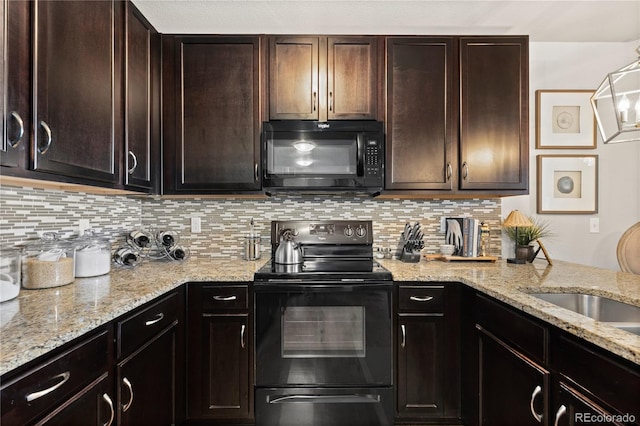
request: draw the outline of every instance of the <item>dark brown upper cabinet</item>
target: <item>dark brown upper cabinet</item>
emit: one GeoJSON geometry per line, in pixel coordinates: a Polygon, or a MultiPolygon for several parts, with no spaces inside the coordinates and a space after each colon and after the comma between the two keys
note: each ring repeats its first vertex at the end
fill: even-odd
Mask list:
{"type": "Polygon", "coordinates": [[[114,184],[120,181],[120,159],[122,143],[122,96],[121,92],[122,25],[116,24],[122,22],[124,3],[112,1],[66,1],[62,2],[36,1],[33,5],[34,20],[33,45],[33,115],[32,168],[38,171],[114,184]]]}
{"type": "Polygon", "coordinates": [[[290,119],[315,120],[323,121],[342,119],[378,119],[379,58],[379,43],[377,37],[342,36],[338,37],[303,36],[272,36],[270,40],[269,69],[269,116],[271,120],[290,119]]]}
{"type": "Polygon", "coordinates": [[[20,174],[28,168],[28,161],[31,106],[30,97],[30,77],[31,73],[30,62],[30,5],[28,1],[18,1],[0,0],[0,19],[5,23],[0,30],[0,53],[6,64],[0,68],[0,89],[3,95],[4,102],[0,101],[0,106],[2,114],[2,137],[0,148],[0,165],[9,169],[14,173],[20,174]]]}
{"type": "Polygon", "coordinates": [[[124,185],[138,190],[151,191],[154,187],[154,179],[159,165],[156,160],[160,137],[160,35],[132,3],[126,3],[125,22],[125,95],[124,170],[124,185]]]}
{"type": "Polygon", "coordinates": [[[528,192],[529,133],[528,122],[528,37],[460,37],[460,78],[460,189],[487,190],[516,190],[528,192]]]}
{"type": "Polygon", "coordinates": [[[386,181],[386,190],[418,190],[426,194],[441,194],[443,190],[462,194],[514,195],[528,193],[528,37],[393,37],[387,39],[386,181]]]}
{"type": "Polygon", "coordinates": [[[163,36],[164,132],[164,193],[208,193],[259,190],[261,186],[259,170],[261,121],[260,72],[260,36],[163,36]]]}
{"type": "Polygon", "coordinates": [[[452,37],[399,37],[387,39],[387,105],[386,128],[386,189],[424,190],[451,190],[457,187],[456,163],[457,155],[457,142],[456,77],[456,40],[452,37]]]}

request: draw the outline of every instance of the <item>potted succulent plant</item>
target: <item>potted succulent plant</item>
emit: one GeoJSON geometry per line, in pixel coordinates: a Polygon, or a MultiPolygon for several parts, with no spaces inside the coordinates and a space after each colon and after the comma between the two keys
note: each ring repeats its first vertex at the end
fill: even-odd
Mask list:
{"type": "Polygon", "coordinates": [[[517,241],[516,238],[516,227],[504,227],[505,232],[509,238],[515,242],[516,246],[516,258],[526,260],[530,262],[533,261],[534,249],[533,242],[541,238],[554,236],[550,228],[549,221],[527,215],[532,224],[530,227],[518,227],[517,232],[517,241]]]}

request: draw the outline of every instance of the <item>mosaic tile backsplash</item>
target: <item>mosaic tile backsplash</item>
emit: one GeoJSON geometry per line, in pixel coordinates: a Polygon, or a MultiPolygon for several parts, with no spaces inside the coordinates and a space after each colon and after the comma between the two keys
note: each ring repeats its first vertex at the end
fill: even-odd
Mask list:
{"type": "Polygon", "coordinates": [[[373,220],[375,247],[395,249],[405,223],[420,222],[425,234],[425,252],[437,252],[439,245],[444,242],[444,234],[440,230],[441,217],[470,216],[487,222],[492,229],[491,254],[497,255],[501,252],[500,223],[500,199],[477,200],[421,200],[377,199],[364,196],[342,195],[291,195],[260,199],[225,198],[159,199],[91,194],[13,186],[0,186],[0,242],[2,246],[19,244],[37,237],[39,231],[57,230],[65,237],[77,234],[80,219],[90,219],[90,227],[111,238],[114,248],[124,243],[126,234],[133,229],[160,230],[171,230],[180,234],[180,244],[189,248],[193,257],[204,258],[242,258],[244,238],[248,232],[250,219],[254,218],[256,229],[263,238],[262,257],[266,260],[270,255],[270,221],[275,220],[373,220]],[[195,216],[200,217],[202,233],[191,233],[191,219],[195,216]]]}

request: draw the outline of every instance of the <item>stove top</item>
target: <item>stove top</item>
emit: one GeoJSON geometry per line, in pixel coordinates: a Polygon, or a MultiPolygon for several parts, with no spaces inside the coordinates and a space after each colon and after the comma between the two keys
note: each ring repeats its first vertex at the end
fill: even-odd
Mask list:
{"type": "Polygon", "coordinates": [[[254,274],[254,280],[258,282],[263,281],[292,280],[299,281],[352,281],[356,280],[363,281],[387,281],[392,279],[391,273],[377,262],[370,259],[353,259],[351,260],[333,260],[329,261],[321,260],[305,260],[302,264],[294,265],[285,265],[277,264],[272,260],[268,262],[254,274]]]}

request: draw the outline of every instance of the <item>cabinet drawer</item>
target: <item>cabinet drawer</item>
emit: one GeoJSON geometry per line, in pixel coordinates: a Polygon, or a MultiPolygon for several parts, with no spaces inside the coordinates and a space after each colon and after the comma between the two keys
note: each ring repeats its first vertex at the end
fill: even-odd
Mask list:
{"type": "Polygon", "coordinates": [[[180,298],[178,293],[174,293],[150,305],[136,314],[118,322],[118,336],[117,343],[118,349],[117,357],[121,358],[128,355],[147,341],[152,337],[176,321],[178,317],[180,298]]]}
{"type": "Polygon", "coordinates": [[[547,329],[533,320],[507,307],[503,306],[497,302],[490,300],[482,296],[477,296],[475,310],[477,324],[486,329],[491,333],[521,350],[525,354],[534,358],[536,361],[544,363],[546,359],[545,354],[545,350],[547,338],[547,329]]]}
{"type": "Polygon", "coordinates": [[[2,384],[1,391],[1,409],[2,415],[0,423],[8,425],[28,424],[35,419],[49,412],[102,374],[108,369],[110,334],[107,329],[88,339],[20,376],[14,380],[2,384]]]}
{"type": "Polygon", "coordinates": [[[404,312],[408,311],[412,312],[437,313],[442,313],[444,309],[444,286],[403,286],[399,288],[399,311],[404,312]]]}
{"type": "Polygon", "coordinates": [[[203,310],[224,310],[228,309],[237,310],[244,310],[248,309],[248,286],[206,286],[202,288],[201,299],[203,310]]]}

